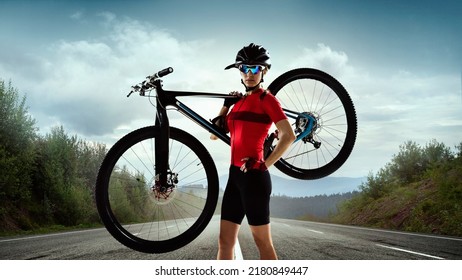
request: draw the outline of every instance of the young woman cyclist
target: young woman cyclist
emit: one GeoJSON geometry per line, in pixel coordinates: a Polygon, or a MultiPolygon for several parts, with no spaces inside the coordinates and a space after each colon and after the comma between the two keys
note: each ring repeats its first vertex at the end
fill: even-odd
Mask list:
{"type": "MultiPolygon", "coordinates": [[[[262,87],[263,77],[271,67],[270,57],[266,49],[253,43],[239,50],[234,64],[229,65],[225,69],[236,68],[240,70],[242,84],[246,87],[246,93],[233,92],[229,94],[240,96],[242,98],[226,99],[218,117],[212,121],[230,131],[231,141],[231,163],[229,177],[223,198],[221,216],[219,240],[218,259],[234,259],[234,249],[242,219],[246,216],[261,259],[278,259],[274,248],[271,235],[269,213],[269,204],[271,192],[271,179],[267,169],[279,159],[296,138],[289,122],[276,98],[262,87]],[[263,150],[264,141],[273,122],[277,126],[279,142],[268,158],[264,161],[263,150]]],[[[211,139],[216,139],[215,135],[211,135],[211,139]]]]}

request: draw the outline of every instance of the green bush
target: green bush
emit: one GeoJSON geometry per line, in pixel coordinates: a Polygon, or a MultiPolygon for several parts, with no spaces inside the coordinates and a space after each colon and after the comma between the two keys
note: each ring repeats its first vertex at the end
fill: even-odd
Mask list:
{"type": "Polygon", "coordinates": [[[50,133],[44,136],[38,135],[38,130],[35,125],[35,120],[29,115],[25,97],[19,98],[18,90],[0,79],[0,171],[0,199],[2,203],[0,207],[0,233],[12,230],[29,230],[45,226],[61,225],[74,226],[81,224],[93,224],[99,221],[93,197],[95,184],[98,168],[106,153],[106,147],[101,144],[90,143],[68,135],[62,126],[53,128],[50,133]]]}
{"type": "Polygon", "coordinates": [[[462,141],[453,151],[442,143],[432,140],[424,147],[419,146],[415,142],[409,141],[400,146],[400,152],[392,157],[391,162],[374,174],[370,173],[365,183],[360,186],[361,192],[353,198],[339,206],[339,212],[336,216],[332,217],[332,221],[336,222],[366,226],[382,227],[409,231],[437,233],[462,236],[462,141]]]}

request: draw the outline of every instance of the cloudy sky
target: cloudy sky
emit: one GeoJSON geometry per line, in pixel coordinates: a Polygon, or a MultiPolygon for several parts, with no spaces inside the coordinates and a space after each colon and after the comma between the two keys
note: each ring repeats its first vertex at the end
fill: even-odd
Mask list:
{"type": "MultiPolygon", "coordinates": [[[[332,176],[360,177],[376,172],[387,163],[405,141],[411,140],[424,145],[434,138],[452,148],[462,141],[462,97],[461,86],[462,44],[461,27],[462,1],[355,1],[301,0],[271,1],[181,1],[177,0],[149,1],[26,1],[0,0],[0,78],[9,81],[26,97],[30,112],[37,121],[41,134],[47,133],[52,126],[61,125],[69,132],[87,140],[111,144],[130,130],[152,124],[154,111],[148,100],[134,95],[127,100],[126,95],[131,86],[158,70],[172,65],[175,72],[163,80],[166,89],[226,92],[242,89],[237,71],[223,71],[224,67],[233,62],[237,51],[243,46],[253,42],[264,45],[271,53],[273,66],[266,79],[267,85],[279,75],[296,67],[318,68],[334,75],[348,90],[355,104],[358,116],[358,138],[354,151],[345,165],[332,176]]],[[[172,112],[171,124],[186,129],[203,141],[217,162],[220,174],[227,170],[229,154],[226,144],[210,141],[206,132],[195,129],[196,125],[172,112]]],[[[209,119],[215,117],[221,102],[198,98],[184,101],[209,119]]]]}

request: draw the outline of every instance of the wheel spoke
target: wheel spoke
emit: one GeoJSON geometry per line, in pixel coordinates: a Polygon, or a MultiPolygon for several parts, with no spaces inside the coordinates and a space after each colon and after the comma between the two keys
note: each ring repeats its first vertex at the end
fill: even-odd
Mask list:
{"type": "MultiPolygon", "coordinates": [[[[355,110],[352,102],[347,92],[339,82],[327,74],[318,70],[307,68],[290,70],[276,79],[269,87],[270,92],[276,96],[283,107],[291,118],[297,118],[291,122],[296,135],[304,135],[302,139],[293,144],[283,156],[281,160],[276,163],[276,167],[289,176],[302,179],[315,179],[329,175],[339,168],[346,160],[352,151],[356,136],[357,127],[355,110]],[[311,131],[307,131],[309,122],[313,127],[311,131]],[[306,135],[301,133],[306,131],[306,135]]],[[[271,145],[276,145],[277,141],[271,145]]]]}
{"type": "Polygon", "coordinates": [[[176,249],[188,243],[198,235],[204,229],[214,212],[218,194],[218,179],[215,166],[211,157],[200,142],[185,132],[171,127],[169,146],[169,170],[167,184],[163,186],[156,180],[154,143],[159,131],[153,127],[133,132],[122,139],[112,147],[107,156],[109,163],[103,162],[97,181],[97,199],[98,209],[103,221],[111,234],[124,244],[134,249],[146,252],[163,252],[176,249]]]}

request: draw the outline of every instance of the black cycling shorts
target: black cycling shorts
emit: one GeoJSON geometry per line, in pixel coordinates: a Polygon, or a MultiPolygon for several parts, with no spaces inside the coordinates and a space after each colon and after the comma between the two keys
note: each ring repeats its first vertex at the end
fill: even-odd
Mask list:
{"type": "Polygon", "coordinates": [[[240,225],[245,215],[246,216],[249,224],[254,226],[270,224],[270,217],[269,204],[272,187],[270,175],[268,171],[250,170],[245,173],[239,170],[241,168],[231,165],[230,170],[229,177],[223,198],[221,213],[221,219],[229,221],[240,225]]]}

